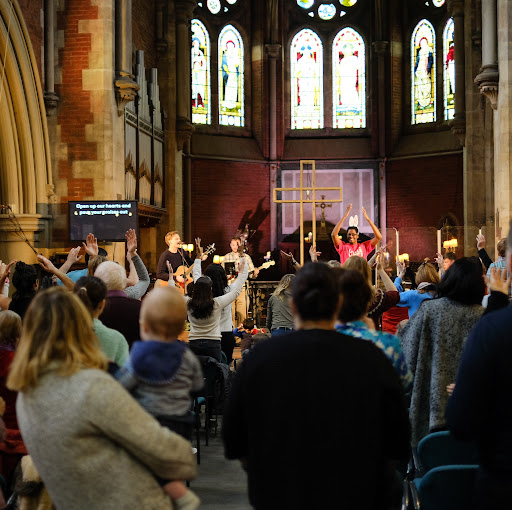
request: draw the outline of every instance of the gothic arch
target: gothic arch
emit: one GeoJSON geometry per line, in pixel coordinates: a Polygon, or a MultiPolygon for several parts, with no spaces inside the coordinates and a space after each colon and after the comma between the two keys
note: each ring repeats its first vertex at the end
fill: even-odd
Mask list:
{"type": "Polygon", "coordinates": [[[29,35],[17,0],[0,0],[0,117],[2,121],[2,129],[0,133],[0,199],[2,204],[9,204],[15,213],[25,215],[48,214],[48,198],[52,191],[51,165],[46,115],[41,84],[29,35]]]}

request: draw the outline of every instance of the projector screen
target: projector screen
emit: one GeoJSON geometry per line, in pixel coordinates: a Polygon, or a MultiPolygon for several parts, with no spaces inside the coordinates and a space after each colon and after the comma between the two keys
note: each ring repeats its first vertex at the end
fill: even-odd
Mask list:
{"type": "Polygon", "coordinates": [[[138,237],[138,212],[137,201],[68,201],[69,215],[69,237],[70,241],[84,241],[90,232],[100,241],[125,241],[125,232],[131,228],[135,230],[138,237]]]}

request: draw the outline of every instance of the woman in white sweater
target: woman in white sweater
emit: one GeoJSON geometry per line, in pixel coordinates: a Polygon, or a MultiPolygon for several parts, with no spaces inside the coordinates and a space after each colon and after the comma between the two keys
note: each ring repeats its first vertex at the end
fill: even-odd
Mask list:
{"type": "Polygon", "coordinates": [[[85,307],[76,296],[61,288],[53,288],[37,294],[28,311],[21,338],[7,382],[9,388],[18,392],[17,411],[19,426],[27,448],[56,508],[82,510],[117,510],[123,508],[151,508],[157,510],[173,510],[173,503],[154,477],[188,480],[195,477],[196,465],[189,442],[159,424],[155,419],[145,412],[121,385],[105,372],[107,360],[93,331],[91,318],[85,307]]]}
{"type": "MultiPolygon", "coordinates": [[[[222,360],[221,351],[221,319],[223,310],[234,301],[240,293],[248,275],[248,268],[243,258],[238,276],[234,283],[226,294],[214,298],[212,291],[212,280],[207,276],[201,276],[194,283],[193,297],[184,296],[187,302],[188,318],[190,323],[189,342],[189,347],[195,354],[213,357],[218,361],[222,360]]],[[[201,264],[202,250],[198,249],[197,255],[194,264],[193,275],[201,274],[201,264]]]]}

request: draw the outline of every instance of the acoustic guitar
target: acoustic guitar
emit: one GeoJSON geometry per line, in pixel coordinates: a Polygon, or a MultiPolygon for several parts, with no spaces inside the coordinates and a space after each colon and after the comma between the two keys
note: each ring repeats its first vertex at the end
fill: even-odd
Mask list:
{"type": "MultiPolygon", "coordinates": [[[[180,266],[173,271],[173,278],[175,282],[175,287],[185,293],[187,285],[193,281],[191,274],[193,270],[193,264],[188,267],[184,265],[180,266]]],[[[209,255],[216,250],[215,243],[211,243],[213,244],[207,246],[202,255],[209,255]]],[[[164,287],[170,285],[168,281],[157,279],[155,282],[154,287],[164,287]]]]}

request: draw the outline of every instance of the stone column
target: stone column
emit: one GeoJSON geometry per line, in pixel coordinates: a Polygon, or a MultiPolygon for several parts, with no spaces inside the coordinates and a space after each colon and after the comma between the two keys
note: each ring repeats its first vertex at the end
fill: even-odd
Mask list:
{"type": "Polygon", "coordinates": [[[54,73],[55,67],[54,51],[55,17],[55,13],[54,0],[45,0],[44,5],[44,84],[45,88],[43,96],[47,115],[53,115],[59,102],[59,98],[55,92],[55,77],[54,73]]]}
{"type": "Polygon", "coordinates": [[[181,172],[183,185],[183,210],[184,214],[183,223],[183,234],[185,239],[191,239],[191,174],[190,139],[194,131],[194,127],[191,121],[191,37],[190,22],[192,18],[194,9],[197,4],[197,0],[176,0],[175,8],[176,20],[176,124],[177,149],[183,153],[180,169],[177,155],[176,178],[181,172]]]}
{"type": "MultiPolygon", "coordinates": [[[[277,98],[277,74],[276,70],[277,64],[277,59],[281,52],[281,45],[276,43],[274,44],[267,44],[265,48],[268,55],[269,71],[269,146],[270,172],[270,180],[271,194],[276,186],[277,172],[277,166],[276,162],[277,154],[277,120],[276,116],[277,98]]],[[[271,200],[271,250],[277,249],[277,204],[271,200]]]]}
{"type": "Polygon", "coordinates": [[[455,102],[455,110],[454,117],[449,123],[453,134],[457,136],[462,146],[465,146],[465,133],[466,129],[465,108],[465,48],[464,25],[464,0],[448,0],[448,12],[452,15],[454,22],[454,48],[455,70],[455,92],[454,96],[455,102]]]}
{"type": "Polygon", "coordinates": [[[512,168],[512,78],[511,74],[512,60],[512,46],[510,42],[512,37],[512,2],[508,0],[499,0],[497,16],[498,24],[497,36],[498,58],[498,65],[501,70],[499,78],[499,94],[497,98],[496,110],[494,114],[494,180],[495,210],[496,240],[507,235],[509,228],[509,221],[512,217],[511,211],[512,207],[512,186],[511,182],[512,168]]]}
{"type": "Polygon", "coordinates": [[[132,0],[115,0],[115,58],[116,78],[114,83],[119,115],[123,114],[125,105],[129,102],[134,100],[139,88],[132,73],[132,0]]]}
{"type": "Polygon", "coordinates": [[[482,0],[482,66],[479,75],[475,78],[475,82],[479,87],[482,94],[489,98],[493,109],[497,108],[498,87],[499,77],[497,54],[497,0],[482,0]]]}

